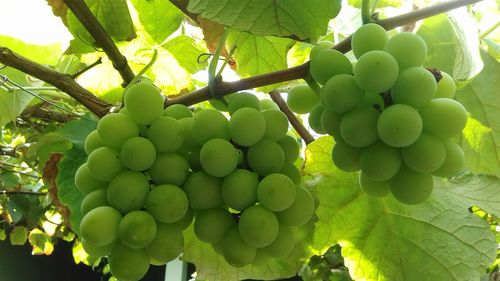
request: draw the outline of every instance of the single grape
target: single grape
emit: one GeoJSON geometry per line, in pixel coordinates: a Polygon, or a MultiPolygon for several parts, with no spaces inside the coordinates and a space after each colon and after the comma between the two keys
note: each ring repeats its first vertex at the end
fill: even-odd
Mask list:
{"type": "Polygon", "coordinates": [[[145,209],[158,221],[164,223],[172,223],[178,221],[184,217],[189,207],[188,197],[184,191],[178,187],[173,185],[160,185],[155,187],[149,192],[145,201],[145,209]]]}
{"type": "Polygon", "coordinates": [[[277,237],[279,230],[279,224],[278,220],[273,212],[260,205],[255,205],[244,210],[239,218],[238,228],[243,241],[252,247],[261,248],[271,244],[277,237]]]}
{"type": "Polygon", "coordinates": [[[406,166],[419,173],[431,173],[439,168],[444,163],[446,156],[446,150],[444,144],[437,138],[429,134],[423,133],[415,142],[408,146],[401,149],[401,155],[406,166]]]}
{"type": "Polygon", "coordinates": [[[385,109],[385,105],[383,97],[379,94],[372,93],[366,92],[363,100],[360,105],[361,106],[365,106],[372,107],[380,111],[384,110],[385,109]]]}
{"type": "Polygon", "coordinates": [[[237,168],[238,160],[239,156],[236,151],[235,147],[229,142],[223,139],[216,138],[208,141],[204,144],[200,152],[200,161],[203,168],[207,173],[213,176],[220,177],[224,177],[228,175],[237,168]]]}
{"type": "Polygon", "coordinates": [[[361,169],[362,173],[377,181],[384,181],[388,180],[394,176],[398,171],[401,166],[402,162],[401,155],[399,149],[390,146],[380,141],[379,141],[365,148],[364,148],[362,152],[360,157],[360,161],[361,169]]]}
{"type": "Polygon", "coordinates": [[[173,104],[164,109],[163,114],[165,116],[173,118],[177,120],[183,119],[185,118],[189,118],[193,117],[193,114],[191,110],[186,106],[182,104],[173,104]]]}
{"type": "Polygon", "coordinates": [[[292,180],[285,175],[276,173],[268,175],[261,180],[258,186],[257,191],[257,197],[259,202],[265,207],[270,210],[275,211],[281,211],[291,206],[295,199],[296,193],[296,189],[295,185],[292,180]]]}
{"type": "Polygon", "coordinates": [[[285,153],[285,158],[286,162],[291,163],[295,162],[298,158],[299,157],[300,149],[298,141],[293,137],[289,135],[287,135],[281,139],[277,142],[285,153]]]}
{"type": "Polygon", "coordinates": [[[234,226],[226,235],[219,246],[223,256],[227,263],[235,267],[241,267],[250,264],[254,259],[256,255],[257,249],[245,243],[240,234],[237,226],[234,226]]]}
{"type": "Polygon", "coordinates": [[[331,49],[334,47],[334,43],[330,41],[323,41],[321,42],[320,42],[312,48],[309,54],[309,57],[310,59],[318,53],[319,51],[327,49],[331,49]]]}
{"type": "Polygon", "coordinates": [[[322,134],[326,133],[324,128],[323,128],[321,120],[323,112],[324,112],[325,108],[322,104],[317,104],[310,113],[308,119],[309,126],[318,134],[322,134]]]}
{"type": "Polygon", "coordinates": [[[421,66],[424,62],[427,55],[427,47],[425,41],[419,36],[413,33],[409,32],[401,32],[391,37],[387,43],[384,50],[393,56],[397,61],[399,66],[399,70],[402,71],[410,67],[417,66],[421,66]]]}
{"type": "Polygon", "coordinates": [[[229,211],[221,208],[212,209],[200,212],[196,217],[194,224],[194,230],[196,237],[202,241],[209,243],[216,243],[222,240],[227,232],[235,225],[232,215],[229,211]]]}
{"type": "Polygon", "coordinates": [[[344,116],[340,124],[340,132],[342,137],[347,144],[357,147],[365,147],[374,143],[378,139],[377,128],[377,121],[380,115],[378,111],[370,107],[360,107],[349,112],[344,116]]]}
{"type": "Polygon", "coordinates": [[[379,197],[383,197],[390,193],[390,189],[389,182],[387,181],[377,181],[371,178],[362,172],[359,175],[359,182],[361,187],[363,191],[372,196],[379,197]]]}
{"type": "Polygon", "coordinates": [[[110,244],[116,240],[118,236],[118,230],[120,222],[122,218],[121,214],[113,208],[108,206],[102,206],[91,210],[83,217],[80,223],[80,236],[88,242],[96,246],[102,246],[110,244]]]}
{"type": "Polygon", "coordinates": [[[442,139],[448,139],[461,133],[467,122],[467,112],[463,105],[454,100],[446,98],[435,98],[428,105],[422,108],[419,113],[422,118],[424,130],[442,139]]]}
{"type": "Polygon", "coordinates": [[[442,75],[441,79],[437,84],[437,88],[435,96],[437,98],[452,98],[455,96],[456,86],[454,80],[450,75],[443,71],[440,71],[441,77],[442,75]]]}
{"type": "Polygon", "coordinates": [[[286,163],[285,163],[282,169],[279,173],[280,174],[282,174],[290,178],[294,184],[298,184],[297,185],[301,183],[301,173],[299,169],[296,166],[289,162],[288,162],[286,163]]]}
{"type": "Polygon", "coordinates": [[[165,116],[162,116],[152,123],[148,130],[147,137],[152,143],[158,153],[173,152],[177,151],[182,145],[184,141],[184,135],[183,131],[182,126],[179,121],[173,118],[165,116]]]}
{"type": "Polygon", "coordinates": [[[300,84],[296,85],[289,90],[287,98],[287,103],[290,109],[294,112],[300,114],[304,114],[310,112],[314,107],[320,100],[318,95],[306,84],[300,84]]]}
{"type": "Polygon", "coordinates": [[[95,178],[94,177],[89,170],[87,163],[83,163],[77,170],[75,174],[75,185],[78,190],[84,194],[88,194],[96,190],[106,188],[108,184],[107,182],[101,181],[95,178]]]}
{"type": "Polygon", "coordinates": [[[335,144],[332,150],[332,159],[335,165],[340,169],[347,172],[352,172],[357,171],[361,169],[360,158],[362,152],[361,148],[351,146],[344,141],[339,139],[335,144]]]}
{"type": "Polygon", "coordinates": [[[96,130],[94,130],[88,134],[84,142],[84,149],[87,155],[88,155],[97,148],[105,146],[105,145],[99,135],[96,128],[96,130]]]}
{"type": "Polygon", "coordinates": [[[416,141],[421,134],[423,125],[422,124],[422,119],[417,110],[410,106],[402,104],[396,104],[387,108],[381,113],[377,123],[377,129],[380,139],[390,146],[397,147],[402,147],[407,146],[416,141]]]}
{"type": "Polygon", "coordinates": [[[367,23],[358,28],[354,34],[352,35],[351,44],[354,55],[358,58],[364,54],[370,51],[377,50],[383,50],[389,39],[388,35],[384,28],[377,24],[371,23],[367,23]]]}
{"type": "Polygon", "coordinates": [[[426,69],[421,67],[410,67],[401,72],[391,91],[392,98],[395,103],[406,104],[418,109],[419,108],[428,104],[434,96],[436,92],[436,81],[432,73],[426,69]]]}
{"type": "Polygon", "coordinates": [[[283,151],[281,147],[276,142],[267,139],[263,139],[253,146],[249,148],[247,155],[248,159],[248,163],[252,170],[263,176],[278,172],[282,169],[285,162],[285,156],[283,151]]]}
{"type": "Polygon", "coordinates": [[[262,139],[266,131],[266,120],[261,112],[253,108],[245,107],[246,108],[241,108],[234,112],[233,113],[229,122],[229,127],[231,138],[234,142],[242,146],[251,146],[258,142],[258,141],[262,139]]]}
{"type": "Polygon", "coordinates": [[[209,140],[215,138],[221,138],[226,140],[230,140],[229,122],[224,115],[220,112],[214,109],[205,109],[200,111],[195,114],[194,119],[191,130],[192,135],[194,139],[198,144],[202,145],[209,140]]]}
{"type": "Polygon", "coordinates": [[[83,239],[80,240],[81,244],[86,253],[91,256],[96,258],[105,256],[109,254],[114,245],[114,243],[102,246],[96,246],[90,243],[83,239]]]}
{"type": "Polygon", "coordinates": [[[336,50],[332,49],[326,49],[318,51],[314,56],[311,57],[310,66],[309,70],[314,80],[323,86],[327,80],[336,75],[341,74],[352,74],[352,67],[351,63],[347,57],[342,53],[336,50]]]}
{"type": "Polygon", "coordinates": [[[164,264],[178,257],[181,253],[184,247],[184,238],[181,229],[174,224],[170,224],[158,223],[157,228],[156,235],[152,242],[145,248],[149,256],[154,259],[160,264],[164,264]]]}
{"type": "Polygon", "coordinates": [[[164,97],[160,90],[152,84],[146,83],[135,83],[127,87],[124,92],[124,103],[130,116],[130,118],[139,124],[146,125],[150,125],[158,118],[163,115],[164,101],[164,97]]]}
{"type": "Polygon", "coordinates": [[[179,120],[179,123],[181,126],[183,134],[183,138],[184,140],[180,150],[185,151],[190,151],[195,147],[199,146],[199,145],[195,140],[192,134],[192,125],[194,122],[194,118],[189,117],[191,118],[184,118],[179,120]]]}
{"type": "Polygon", "coordinates": [[[295,242],[293,233],[292,228],[283,224],[279,224],[279,231],[277,236],[275,240],[270,244],[262,249],[267,255],[278,258],[281,257],[285,257],[289,255],[295,246],[295,242]]]}
{"type": "Polygon", "coordinates": [[[125,167],[135,171],[143,171],[148,169],[152,166],[156,159],[156,151],[154,146],[148,139],[141,137],[134,137],[127,140],[123,145],[120,152],[120,158],[125,167]]]}
{"type": "Polygon", "coordinates": [[[420,203],[424,201],[429,197],[432,192],[433,188],[433,180],[431,174],[423,174],[412,171],[411,169],[403,165],[397,174],[389,182],[390,188],[392,193],[397,200],[405,204],[416,204],[420,203]]]}
{"type": "Polygon", "coordinates": [[[106,189],[99,189],[92,192],[85,196],[82,202],[80,207],[82,215],[86,214],[93,209],[98,208],[96,207],[104,206],[108,205],[107,198],[107,194],[106,189]]]}
{"type": "Polygon", "coordinates": [[[280,110],[278,105],[273,101],[270,99],[261,99],[260,101],[260,105],[261,111],[272,110],[280,110]]]}
{"type": "Polygon", "coordinates": [[[143,173],[131,171],[125,171],[116,176],[111,182],[107,190],[107,199],[110,205],[122,213],[127,213],[133,210],[137,210],[142,208],[146,199],[146,197],[150,189],[149,180],[143,173]]]}
{"type": "Polygon", "coordinates": [[[465,158],[464,153],[461,147],[457,144],[450,140],[446,140],[444,144],[446,152],[446,157],[444,163],[438,169],[433,172],[433,175],[444,177],[450,177],[461,171],[464,167],[465,163],[465,158]]]}
{"type": "Polygon", "coordinates": [[[136,210],[137,211],[132,211],[126,214],[122,219],[119,226],[119,237],[122,243],[133,249],[141,249],[145,247],[151,243],[156,235],[157,226],[155,221],[153,217],[148,212],[144,211],[136,210]]]}
{"type": "Polygon", "coordinates": [[[261,266],[268,265],[269,261],[270,263],[272,259],[273,258],[264,251],[265,247],[263,248],[258,248],[254,259],[251,264],[254,266],[261,266]]]}
{"type": "Polygon", "coordinates": [[[267,111],[262,111],[262,115],[266,122],[264,138],[271,140],[277,141],[284,137],[288,131],[289,125],[288,120],[285,114],[278,110],[265,110],[267,111]]]}
{"type": "Polygon", "coordinates": [[[150,257],[147,252],[143,249],[133,249],[121,243],[116,243],[111,251],[108,259],[110,270],[114,277],[120,280],[139,280],[143,278],[149,270],[150,262],[150,257]]]}
{"type": "Polygon", "coordinates": [[[132,137],[135,137],[139,135],[139,131],[138,127],[130,117],[120,113],[110,113],[101,118],[98,123],[97,127],[97,131],[102,142],[106,145],[115,148],[120,148],[126,140],[132,137]]]}
{"type": "Polygon", "coordinates": [[[364,91],[357,85],[356,80],[352,75],[345,74],[341,74],[333,77],[329,79],[321,89],[321,97],[323,105],[337,113],[345,113],[359,106],[363,100],[364,96],[364,91]]]}
{"type": "Polygon", "coordinates": [[[395,58],[383,51],[375,50],[366,53],[359,58],[354,69],[354,76],[359,87],[368,92],[377,93],[381,93],[390,89],[397,80],[399,73],[398,64],[395,58]]]}
{"type": "Polygon", "coordinates": [[[222,183],[222,197],[225,204],[229,207],[233,209],[241,211],[255,204],[257,200],[257,189],[259,182],[258,175],[255,173],[245,169],[237,169],[225,178],[222,183]]]}
{"type": "Polygon", "coordinates": [[[93,151],[88,157],[87,162],[87,166],[90,173],[95,179],[106,182],[110,181],[117,175],[125,169],[120,159],[119,154],[116,150],[108,147],[102,147],[93,151]]]}
{"type": "Polygon", "coordinates": [[[295,200],[290,207],[284,210],[275,213],[280,223],[290,226],[300,226],[306,224],[310,220],[313,215],[315,207],[314,199],[313,198],[309,191],[301,187],[297,187],[295,200]]]}
{"type": "Polygon", "coordinates": [[[340,124],[342,119],[344,115],[336,112],[332,110],[329,108],[325,108],[321,116],[321,124],[325,133],[326,133],[334,137],[336,140],[341,138],[340,131],[340,124]]]}
{"type": "Polygon", "coordinates": [[[184,185],[184,190],[189,199],[189,204],[190,202],[192,208],[197,209],[209,209],[214,208],[220,206],[223,202],[221,193],[221,179],[212,176],[202,171],[200,172],[196,172],[189,176],[184,185]]]}
{"type": "Polygon", "coordinates": [[[189,173],[189,165],[183,157],[178,154],[174,153],[165,153],[157,156],[156,161],[148,171],[149,175],[156,184],[171,184],[177,186],[181,186],[186,179],[189,173]]]}
{"type": "Polygon", "coordinates": [[[260,103],[257,97],[251,93],[241,92],[242,93],[237,93],[233,94],[228,102],[228,108],[230,115],[231,115],[239,109],[243,108],[248,107],[258,110],[260,110],[260,103]]]}
{"type": "Polygon", "coordinates": [[[215,109],[222,112],[227,112],[229,111],[228,106],[228,102],[225,96],[222,97],[209,99],[208,101],[211,106],[215,109]]]}
{"type": "Polygon", "coordinates": [[[188,208],[186,214],[179,220],[172,224],[173,225],[177,226],[180,230],[184,230],[188,228],[191,224],[193,220],[194,217],[193,210],[192,208],[188,208]]]}

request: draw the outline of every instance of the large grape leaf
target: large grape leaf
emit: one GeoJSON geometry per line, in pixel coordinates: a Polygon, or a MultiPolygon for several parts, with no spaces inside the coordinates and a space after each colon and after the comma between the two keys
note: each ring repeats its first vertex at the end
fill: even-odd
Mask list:
{"type": "Polygon", "coordinates": [[[456,80],[467,80],[473,77],[479,73],[483,66],[479,52],[479,36],[476,22],[468,12],[464,8],[453,11],[447,14],[442,14],[426,19],[420,27],[417,32],[427,43],[428,51],[427,57],[424,66],[429,67],[438,68],[453,76],[456,80]]]}
{"type": "Polygon", "coordinates": [[[381,199],[374,198],[362,192],[357,183],[357,174],[341,172],[331,164],[331,150],[333,142],[330,138],[323,137],[312,143],[308,149],[305,170],[308,174],[323,175],[310,183],[316,190],[318,202],[316,213],[319,219],[314,234],[313,242],[328,240],[338,241],[342,247],[342,253],[351,275],[357,280],[396,280],[409,281],[454,280],[458,281],[469,280],[477,280],[496,257],[496,245],[495,238],[486,221],[468,212],[469,202],[457,194],[449,193],[446,189],[436,188],[430,198],[423,203],[412,206],[401,204],[391,196],[381,199]]]}
{"type": "Polygon", "coordinates": [[[287,0],[283,1],[261,0],[190,0],[188,7],[189,12],[198,13],[203,17],[238,30],[249,32],[256,35],[266,36],[270,35],[300,39],[309,39],[314,41],[321,35],[325,34],[327,30],[329,20],[337,15],[340,10],[340,0],[287,0]]]}
{"type": "Polygon", "coordinates": [[[207,49],[197,42],[192,37],[185,35],[180,35],[169,40],[162,45],[162,47],[174,56],[180,66],[190,73],[195,73],[200,70],[204,69],[207,65],[207,61],[199,62],[198,57],[202,54],[207,52],[207,49]]]}
{"type": "Polygon", "coordinates": [[[466,158],[466,165],[473,173],[483,173],[500,177],[500,117],[499,113],[500,101],[498,98],[498,88],[500,84],[500,63],[492,57],[487,52],[483,51],[481,53],[484,63],[484,67],[480,74],[475,77],[466,87],[457,92],[456,99],[464,105],[469,113],[468,122],[464,130],[461,145],[464,151],[466,158]]]}
{"type": "Polygon", "coordinates": [[[147,1],[141,0],[131,0],[138,14],[140,22],[146,31],[156,43],[161,43],[171,34],[178,29],[183,19],[183,15],[169,0],[151,0],[147,1]]]}

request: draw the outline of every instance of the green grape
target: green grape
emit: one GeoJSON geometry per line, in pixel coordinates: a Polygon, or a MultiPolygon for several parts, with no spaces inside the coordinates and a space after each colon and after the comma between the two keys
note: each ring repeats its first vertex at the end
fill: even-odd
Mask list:
{"type": "Polygon", "coordinates": [[[420,203],[424,201],[429,197],[432,192],[433,188],[433,180],[431,174],[423,174],[412,171],[411,169],[403,165],[397,174],[389,182],[390,188],[392,193],[397,200],[405,204],[416,204],[420,203]]]}
{"type": "Polygon", "coordinates": [[[129,281],[142,279],[145,276],[149,269],[150,263],[150,257],[147,252],[143,249],[132,249],[121,243],[117,243],[112,249],[108,259],[110,270],[113,276],[119,280],[125,280],[129,281]]]}
{"type": "Polygon", "coordinates": [[[342,119],[344,115],[336,112],[332,110],[329,108],[325,108],[321,116],[321,124],[325,132],[326,133],[334,137],[336,140],[341,138],[340,131],[340,124],[342,119]]]}
{"type": "Polygon", "coordinates": [[[321,95],[322,103],[328,108],[338,113],[345,113],[359,106],[363,100],[364,96],[364,91],[357,85],[356,80],[352,75],[341,74],[333,77],[329,79],[321,89],[321,95]]]}
{"type": "Polygon", "coordinates": [[[359,175],[359,183],[363,191],[372,196],[377,197],[383,197],[390,193],[390,189],[389,182],[387,181],[377,181],[371,178],[362,172],[359,175]]]}
{"type": "Polygon", "coordinates": [[[344,171],[348,172],[352,172],[357,171],[361,169],[360,159],[362,151],[361,148],[351,146],[344,141],[340,139],[335,143],[332,152],[332,159],[335,166],[344,171]]]}
{"type": "Polygon", "coordinates": [[[83,217],[80,223],[80,236],[87,241],[87,242],[96,246],[102,246],[107,245],[113,242],[117,239],[119,225],[122,218],[121,214],[113,208],[108,206],[102,206],[91,210],[83,217]]]}
{"type": "Polygon", "coordinates": [[[263,248],[258,248],[254,259],[251,264],[254,266],[262,266],[266,265],[267,266],[272,259],[272,257],[267,254],[264,249],[265,249],[265,247],[263,248]]]}
{"type": "Polygon", "coordinates": [[[291,88],[288,93],[287,100],[288,107],[294,112],[300,114],[304,114],[309,112],[313,109],[315,105],[319,103],[320,100],[318,95],[306,84],[299,84],[291,88]]]}
{"type": "Polygon", "coordinates": [[[263,99],[259,101],[260,103],[260,105],[261,111],[272,110],[280,110],[278,105],[273,101],[270,99],[263,99]]]}
{"type": "Polygon", "coordinates": [[[433,172],[433,175],[444,177],[450,177],[454,175],[460,171],[464,168],[465,160],[464,152],[460,146],[453,142],[447,139],[444,144],[446,151],[446,157],[444,163],[438,169],[433,172]]]}
{"type": "Polygon", "coordinates": [[[96,246],[90,243],[83,239],[80,240],[81,244],[85,252],[89,255],[96,258],[105,256],[109,254],[114,245],[114,243],[102,246],[96,246]]]}
{"type": "Polygon", "coordinates": [[[364,54],[370,51],[377,50],[383,50],[387,43],[389,39],[388,35],[384,28],[377,24],[371,23],[367,23],[358,28],[354,34],[352,35],[351,44],[354,55],[358,58],[364,54]]]}
{"type": "Polygon", "coordinates": [[[105,145],[115,148],[120,148],[126,140],[132,137],[135,137],[139,135],[139,131],[138,127],[134,122],[134,121],[127,116],[119,113],[110,113],[100,119],[97,126],[97,130],[100,138],[105,145]]]}
{"type": "Polygon", "coordinates": [[[191,130],[192,135],[194,139],[198,144],[202,145],[209,140],[215,138],[221,138],[226,140],[230,140],[229,126],[229,122],[224,115],[220,112],[214,109],[205,109],[200,111],[195,114],[194,119],[191,130]]]}
{"type": "Polygon", "coordinates": [[[290,178],[294,184],[298,184],[297,185],[301,183],[301,174],[299,170],[296,166],[291,163],[287,162],[288,163],[285,163],[282,169],[279,173],[284,175],[290,178]]]}
{"type": "Polygon", "coordinates": [[[223,139],[216,138],[208,141],[204,144],[200,152],[200,161],[203,168],[207,173],[213,176],[220,177],[224,177],[228,175],[236,169],[238,162],[239,156],[234,146],[229,142],[223,139]]]}
{"type": "Polygon", "coordinates": [[[247,107],[236,110],[232,115],[229,123],[229,127],[231,138],[234,142],[242,146],[251,146],[261,140],[264,135],[266,131],[266,120],[261,112],[253,108],[247,107]]]}
{"type": "Polygon", "coordinates": [[[321,104],[317,104],[312,110],[309,115],[308,120],[309,125],[315,132],[319,134],[323,134],[326,133],[325,130],[322,125],[322,115],[325,109],[325,107],[321,104]]]}
{"type": "Polygon", "coordinates": [[[148,193],[150,189],[149,180],[143,173],[132,171],[125,171],[116,176],[111,182],[107,190],[107,199],[110,205],[122,213],[127,213],[133,210],[137,210],[142,208],[146,199],[148,193]]]}
{"type": "Polygon", "coordinates": [[[300,151],[300,149],[298,141],[293,137],[289,135],[287,135],[281,139],[277,142],[285,153],[285,161],[289,163],[293,163],[294,162],[298,159],[300,151]]]}
{"type": "Polygon", "coordinates": [[[378,141],[372,145],[363,149],[360,157],[360,161],[361,169],[362,173],[377,181],[384,181],[388,180],[394,176],[398,171],[401,166],[402,161],[399,149],[389,146],[382,142],[378,141]]]}
{"type": "Polygon", "coordinates": [[[158,153],[173,152],[177,151],[182,145],[184,141],[184,135],[183,131],[182,126],[179,121],[170,117],[164,116],[157,119],[148,129],[147,138],[152,142],[158,153]]]}
{"type": "Polygon", "coordinates": [[[227,99],[223,96],[224,97],[217,98],[213,98],[208,100],[209,104],[215,109],[219,111],[227,112],[229,111],[228,107],[228,103],[227,99]]]}
{"type": "Polygon", "coordinates": [[[409,32],[403,32],[395,35],[390,38],[384,50],[393,56],[397,61],[399,66],[399,70],[402,71],[410,67],[417,66],[421,66],[426,58],[427,53],[427,49],[425,41],[419,36],[413,33],[409,32]]]}
{"type": "Polygon", "coordinates": [[[198,146],[194,148],[193,149],[189,154],[188,160],[189,164],[190,167],[192,171],[199,171],[203,169],[201,163],[200,158],[201,146],[198,146]]]}
{"type": "Polygon", "coordinates": [[[170,224],[158,223],[156,235],[152,242],[145,248],[149,256],[154,259],[160,264],[164,264],[178,257],[181,253],[184,247],[184,238],[181,229],[174,224],[170,224]]]}
{"type": "Polygon", "coordinates": [[[332,77],[339,74],[352,74],[352,65],[348,58],[342,53],[336,50],[332,49],[326,49],[318,51],[314,56],[311,57],[310,65],[309,69],[312,77],[317,83],[323,85],[332,77]]]}
{"type": "Polygon", "coordinates": [[[220,247],[224,258],[229,264],[235,267],[241,267],[250,264],[254,259],[257,253],[257,249],[245,243],[240,234],[236,225],[228,232],[221,243],[220,247]]]}
{"type": "Polygon", "coordinates": [[[75,186],[80,192],[84,194],[88,194],[94,191],[99,189],[103,189],[107,187],[108,183],[99,180],[94,177],[89,170],[87,163],[83,163],[77,170],[75,174],[75,186]]]}
{"type": "Polygon", "coordinates": [[[190,226],[194,216],[192,208],[188,208],[186,214],[179,220],[172,224],[175,225],[181,230],[187,229],[190,226]]]}
{"type": "Polygon", "coordinates": [[[374,50],[366,53],[359,58],[354,69],[354,76],[359,87],[368,92],[377,93],[381,93],[390,89],[397,80],[399,73],[398,63],[394,57],[384,51],[374,50]]]}
{"type": "Polygon", "coordinates": [[[266,122],[264,138],[275,141],[279,140],[285,136],[288,130],[289,126],[288,120],[285,114],[278,110],[267,110],[261,112],[266,122]]]}
{"type": "Polygon", "coordinates": [[[141,137],[134,137],[127,140],[123,145],[120,152],[120,158],[125,167],[135,171],[143,171],[148,169],[152,166],[156,159],[156,151],[154,145],[148,139],[141,137]]]}
{"type": "Polygon", "coordinates": [[[248,163],[252,170],[263,176],[278,172],[282,169],[285,162],[285,156],[283,151],[281,147],[276,142],[267,139],[263,139],[253,146],[249,148],[247,155],[248,163]]]}
{"type": "Polygon", "coordinates": [[[277,236],[275,240],[270,244],[262,249],[267,255],[278,258],[281,257],[285,257],[289,255],[293,249],[295,245],[295,241],[293,233],[292,228],[283,224],[279,224],[279,231],[277,236]]]}
{"type": "Polygon", "coordinates": [[[136,210],[137,211],[132,211],[126,214],[122,219],[119,226],[119,237],[122,243],[133,249],[140,249],[145,247],[151,243],[156,236],[157,226],[154,218],[148,212],[144,211],[136,210]]]}
{"type": "Polygon", "coordinates": [[[164,97],[158,88],[151,84],[145,83],[137,83],[128,86],[124,92],[124,102],[131,119],[137,123],[143,125],[150,125],[158,118],[163,115],[164,105],[164,97]]]}
{"type": "Polygon", "coordinates": [[[440,71],[441,76],[442,76],[438,83],[437,84],[437,88],[435,96],[437,98],[452,98],[455,96],[456,86],[454,80],[450,75],[443,71],[440,71]]]}
{"type": "Polygon", "coordinates": [[[426,69],[421,67],[411,67],[401,72],[391,91],[392,98],[395,103],[406,104],[418,109],[419,108],[429,103],[436,93],[436,81],[432,73],[426,69]]]}
{"type": "Polygon", "coordinates": [[[192,125],[194,122],[194,118],[184,118],[179,120],[179,123],[181,126],[183,134],[183,138],[184,140],[180,150],[185,151],[190,151],[195,147],[199,146],[199,145],[195,140],[192,134],[192,125]]]}
{"type": "Polygon", "coordinates": [[[119,154],[116,150],[108,147],[102,147],[93,151],[88,157],[87,162],[87,166],[90,173],[95,179],[102,181],[109,182],[117,175],[125,169],[120,159],[119,154]]]}
{"type": "Polygon", "coordinates": [[[241,237],[247,244],[253,247],[260,248],[264,247],[272,243],[277,237],[279,230],[279,224],[278,220],[273,212],[260,205],[255,205],[246,209],[242,212],[239,220],[238,227],[241,237]]]}
{"type": "Polygon", "coordinates": [[[271,174],[263,178],[260,182],[257,189],[257,196],[259,203],[268,209],[275,211],[281,211],[291,206],[295,199],[296,193],[296,189],[295,185],[290,178],[285,175],[276,173],[277,174],[271,174]]]}
{"type": "Polygon", "coordinates": [[[164,223],[173,223],[182,219],[187,213],[189,206],[188,198],[185,192],[177,186],[171,185],[160,185],[155,187],[149,192],[145,201],[145,209],[158,221],[164,223]]]}
{"type": "Polygon", "coordinates": [[[300,226],[306,224],[310,220],[314,213],[315,206],[314,200],[312,196],[309,191],[303,188],[298,186],[296,189],[296,195],[295,200],[290,207],[284,210],[275,213],[280,223],[290,226],[300,226]]]}
{"type": "Polygon", "coordinates": [[[238,93],[232,94],[230,99],[228,102],[228,108],[230,115],[231,115],[239,109],[243,108],[248,107],[258,110],[260,110],[260,103],[258,98],[254,95],[250,93],[244,92],[240,92],[242,93],[238,93]]]}
{"type": "Polygon", "coordinates": [[[177,186],[181,186],[185,181],[189,173],[189,165],[183,157],[178,154],[174,153],[165,153],[157,156],[156,160],[152,167],[148,170],[148,174],[156,184],[171,184],[177,186]]]}
{"type": "Polygon", "coordinates": [[[201,210],[214,208],[220,206],[223,202],[222,198],[221,185],[221,179],[212,176],[202,171],[191,174],[184,184],[184,190],[186,194],[193,209],[201,209],[201,210]]]}
{"type": "Polygon", "coordinates": [[[463,105],[454,100],[445,98],[437,98],[432,100],[429,104],[420,110],[420,115],[422,118],[424,130],[442,139],[448,139],[461,133],[467,122],[467,112],[463,105]]]}
{"type": "Polygon", "coordinates": [[[323,41],[321,42],[320,42],[312,48],[309,54],[309,57],[310,59],[318,53],[319,51],[327,49],[331,49],[334,47],[334,43],[330,41],[323,41]]]}
{"type": "Polygon", "coordinates": [[[384,99],[383,99],[382,95],[373,93],[370,93],[366,92],[363,100],[360,105],[361,106],[365,106],[372,107],[378,110],[382,111],[385,107],[384,99]]]}
{"type": "Polygon", "coordinates": [[[340,133],[345,142],[350,145],[356,147],[365,147],[374,143],[378,139],[377,130],[377,121],[380,115],[378,111],[370,107],[360,107],[349,112],[344,116],[340,124],[340,133]]]}
{"type": "Polygon", "coordinates": [[[444,163],[446,156],[446,150],[444,144],[437,138],[429,134],[423,133],[415,142],[408,146],[401,149],[402,158],[406,166],[419,173],[431,173],[439,168],[444,163]]]}
{"type": "Polygon", "coordinates": [[[108,205],[107,198],[107,194],[106,189],[98,189],[86,195],[82,201],[80,208],[83,216],[93,209],[98,208],[96,207],[104,206],[108,205]]]}
{"type": "Polygon", "coordinates": [[[196,217],[194,224],[194,232],[197,238],[204,242],[211,243],[216,243],[222,240],[227,232],[235,225],[232,215],[229,211],[221,208],[212,209],[200,212],[196,217]]]}
{"type": "Polygon", "coordinates": [[[98,148],[105,146],[105,145],[99,135],[96,128],[96,130],[94,130],[88,134],[84,142],[84,149],[87,155],[88,155],[93,151],[98,148]]]}
{"type": "Polygon", "coordinates": [[[235,210],[241,211],[255,204],[257,200],[257,189],[259,182],[258,175],[255,173],[245,169],[237,169],[225,178],[222,183],[222,197],[225,204],[229,207],[235,210]]]}
{"type": "Polygon", "coordinates": [[[193,117],[193,114],[191,110],[186,106],[182,104],[173,104],[164,109],[163,114],[163,116],[165,116],[173,118],[177,120],[183,119],[185,118],[189,118],[193,117]]]}
{"type": "Polygon", "coordinates": [[[422,119],[417,110],[410,106],[402,104],[396,104],[387,108],[381,113],[377,123],[377,129],[380,139],[390,146],[397,147],[402,147],[410,145],[418,139],[422,132],[422,119]]]}

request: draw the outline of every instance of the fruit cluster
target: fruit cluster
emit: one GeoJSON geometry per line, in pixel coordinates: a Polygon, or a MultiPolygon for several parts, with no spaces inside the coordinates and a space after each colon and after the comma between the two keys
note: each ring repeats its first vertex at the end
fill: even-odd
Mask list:
{"type": "Polygon", "coordinates": [[[86,195],[81,205],[82,219],[79,232],[84,249],[92,256],[108,256],[111,272],[120,280],[139,280],[147,271],[150,264],[161,265],[177,257],[182,252],[184,243],[182,231],[190,225],[194,217],[194,233],[201,241],[208,242],[232,265],[238,267],[252,263],[259,264],[273,257],[283,257],[290,253],[294,245],[294,228],[306,223],[312,216],[314,209],[313,198],[307,190],[299,186],[301,178],[299,171],[293,164],[299,156],[299,145],[296,139],[288,135],[288,119],[274,104],[269,104],[248,93],[232,94],[227,106],[231,118],[214,109],[201,109],[194,114],[184,105],[173,105],[163,109],[164,97],[155,86],[146,81],[133,84],[124,91],[125,107],[118,113],[110,113],[99,120],[96,130],[87,135],[84,146],[89,159],[76,171],[75,186],[86,195]]]}
{"type": "Polygon", "coordinates": [[[407,204],[416,204],[425,200],[433,191],[433,182],[432,175],[447,177],[454,175],[464,167],[464,154],[461,148],[450,139],[460,134],[467,122],[467,114],[465,108],[458,102],[452,99],[455,93],[455,85],[453,79],[446,73],[422,67],[427,53],[427,48],[424,40],[414,33],[404,32],[396,34],[390,38],[383,28],[375,24],[366,24],[359,28],[352,36],[352,49],[357,61],[352,64],[344,54],[331,48],[330,43],[322,43],[311,50],[310,75],[321,86],[318,95],[306,85],[299,85],[290,90],[288,101],[291,109],[299,113],[310,111],[309,120],[310,125],[317,133],[326,133],[334,137],[336,142],[332,152],[333,163],[339,168],[347,172],[360,171],[360,184],[363,190],[374,196],[384,196],[391,192],[400,201],[407,204]],[[302,99],[307,101],[297,102],[302,99]]]}

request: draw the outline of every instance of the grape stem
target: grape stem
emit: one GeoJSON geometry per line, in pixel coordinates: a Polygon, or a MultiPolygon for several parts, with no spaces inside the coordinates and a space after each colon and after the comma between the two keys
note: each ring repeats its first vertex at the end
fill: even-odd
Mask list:
{"type": "Polygon", "coordinates": [[[361,11],[362,23],[365,24],[372,22],[373,22],[373,19],[371,18],[370,5],[370,0],[362,0],[361,11]]]}
{"type": "Polygon", "coordinates": [[[279,92],[275,91],[271,91],[269,94],[272,100],[277,104],[280,109],[287,117],[289,121],[296,131],[305,142],[307,144],[308,144],[314,141],[314,138],[310,133],[297,118],[287,105],[286,101],[283,99],[279,92]]]}

